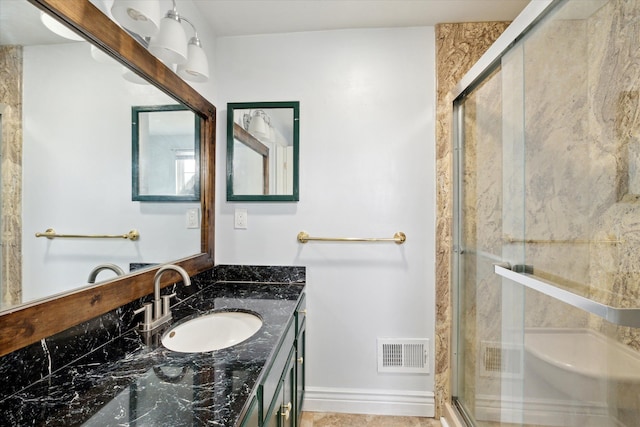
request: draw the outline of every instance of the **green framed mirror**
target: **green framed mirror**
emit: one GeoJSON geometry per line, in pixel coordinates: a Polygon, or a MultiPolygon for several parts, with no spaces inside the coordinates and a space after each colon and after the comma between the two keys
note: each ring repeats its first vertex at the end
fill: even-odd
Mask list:
{"type": "Polygon", "coordinates": [[[299,101],[289,102],[263,102],[227,103],[227,201],[299,201],[299,101]]]}
{"type": "Polygon", "coordinates": [[[200,200],[200,118],[184,105],[161,105],[157,106],[132,106],[132,201],[140,201],[187,202],[200,200]]]}

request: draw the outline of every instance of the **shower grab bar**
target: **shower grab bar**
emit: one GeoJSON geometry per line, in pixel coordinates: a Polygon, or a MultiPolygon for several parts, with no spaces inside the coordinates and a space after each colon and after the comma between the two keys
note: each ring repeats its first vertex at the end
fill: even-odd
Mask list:
{"type": "Polygon", "coordinates": [[[626,242],[621,239],[604,239],[600,240],[578,239],[550,240],[552,239],[517,239],[511,236],[507,235],[503,239],[505,243],[516,243],[539,244],[611,244],[615,245],[619,244],[623,244],[626,242]]]}
{"type": "Polygon", "coordinates": [[[312,237],[307,233],[305,231],[301,231],[297,236],[297,240],[301,243],[306,243],[310,241],[320,241],[343,242],[394,242],[397,244],[403,244],[406,240],[406,235],[402,232],[396,232],[392,238],[350,238],[348,237],[344,238],[322,237],[312,237]]]}
{"type": "Polygon", "coordinates": [[[561,288],[549,282],[537,278],[530,274],[516,272],[499,265],[494,265],[495,273],[526,287],[532,289],[577,308],[600,317],[615,325],[632,327],[636,328],[640,327],[640,308],[618,308],[609,306],[592,300],[561,288]]]}
{"type": "Polygon", "coordinates": [[[35,233],[35,237],[46,237],[47,239],[62,238],[94,238],[98,239],[107,238],[113,238],[128,239],[133,241],[137,240],[140,236],[139,232],[134,229],[125,234],[115,235],[91,235],[69,234],[58,234],[53,228],[49,228],[43,233],[39,232],[35,233]]]}

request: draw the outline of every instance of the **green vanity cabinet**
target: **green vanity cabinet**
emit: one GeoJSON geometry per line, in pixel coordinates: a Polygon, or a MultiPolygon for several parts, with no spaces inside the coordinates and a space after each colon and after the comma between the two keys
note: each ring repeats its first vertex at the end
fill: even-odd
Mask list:
{"type": "Polygon", "coordinates": [[[297,307],[295,313],[289,324],[276,352],[267,366],[267,371],[258,387],[257,395],[253,397],[246,415],[241,423],[241,427],[296,427],[300,426],[300,421],[305,382],[304,363],[305,350],[306,322],[305,298],[303,294],[297,307]]]}

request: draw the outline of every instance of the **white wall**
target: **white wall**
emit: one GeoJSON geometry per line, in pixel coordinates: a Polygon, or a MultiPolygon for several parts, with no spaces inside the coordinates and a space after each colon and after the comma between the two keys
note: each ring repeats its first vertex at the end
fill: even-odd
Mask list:
{"type": "MultiPolygon", "coordinates": [[[[121,78],[121,65],[99,63],[91,58],[89,45],[85,43],[69,43],[59,45],[27,46],[24,50],[24,87],[23,110],[24,119],[23,168],[23,298],[29,300],[67,290],[70,285],[84,285],[92,268],[101,263],[111,262],[128,271],[130,262],[165,262],[200,252],[200,229],[186,229],[186,208],[199,207],[198,203],[131,202],[131,106],[173,104],[174,100],[149,85],[135,85],[121,78]],[[35,238],[35,234],[50,227],[64,234],[123,234],[134,228],[140,230],[140,241],[114,240],[55,239],[35,238]]],[[[98,275],[98,281],[114,276],[110,271],[98,275]]]]}
{"type": "Polygon", "coordinates": [[[218,38],[216,48],[216,64],[218,123],[216,233],[216,264],[306,265],[308,290],[307,396],[304,409],[348,412],[433,415],[433,387],[435,223],[435,53],[434,28],[350,30],[218,38]],[[300,101],[300,201],[296,203],[229,203],[225,202],[226,102],[291,101],[300,101]],[[376,367],[376,337],[430,338],[431,374],[378,374],[376,367]],[[296,236],[302,229],[314,236],[390,237],[397,231],[405,232],[408,240],[403,246],[390,243],[297,243],[296,236]],[[233,230],[233,213],[235,208],[248,208],[248,230],[233,230]]]}

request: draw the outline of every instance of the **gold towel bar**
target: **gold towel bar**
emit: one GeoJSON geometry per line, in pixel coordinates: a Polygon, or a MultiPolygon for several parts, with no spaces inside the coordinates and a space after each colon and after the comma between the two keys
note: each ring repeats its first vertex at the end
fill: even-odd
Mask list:
{"type": "Polygon", "coordinates": [[[297,240],[301,243],[306,243],[310,241],[322,241],[345,242],[394,242],[397,244],[403,244],[406,240],[406,235],[402,232],[396,232],[392,238],[341,238],[319,237],[310,237],[309,234],[302,230],[297,236],[297,240]]]}
{"type": "Polygon", "coordinates": [[[50,228],[43,233],[37,232],[34,237],[45,237],[49,239],[60,238],[95,238],[99,239],[104,238],[115,238],[128,239],[133,241],[137,240],[140,236],[139,232],[134,229],[130,231],[126,234],[116,235],[84,235],[62,234],[57,234],[54,229],[50,228]]]}

